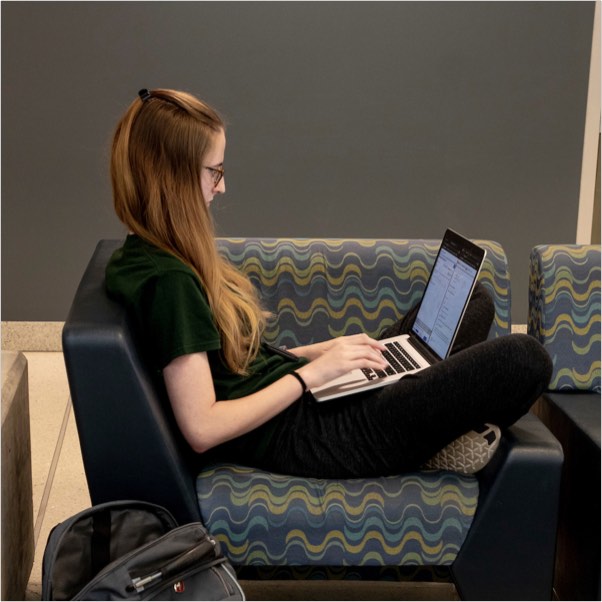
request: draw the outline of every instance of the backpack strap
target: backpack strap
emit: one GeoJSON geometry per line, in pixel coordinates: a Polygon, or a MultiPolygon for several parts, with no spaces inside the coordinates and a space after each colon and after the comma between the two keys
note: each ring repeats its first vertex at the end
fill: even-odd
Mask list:
{"type": "Polygon", "coordinates": [[[92,520],[91,555],[91,575],[97,575],[110,561],[111,525],[111,512],[110,507],[94,513],[92,520]]]}

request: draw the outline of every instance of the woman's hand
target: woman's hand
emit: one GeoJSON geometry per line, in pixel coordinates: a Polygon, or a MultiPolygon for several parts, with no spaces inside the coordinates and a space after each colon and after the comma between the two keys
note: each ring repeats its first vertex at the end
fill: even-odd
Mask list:
{"type": "Polygon", "coordinates": [[[314,350],[319,352],[314,355],[313,361],[297,370],[304,380],[309,388],[318,387],[333,379],[343,375],[354,369],[369,368],[383,370],[387,365],[381,353],[386,349],[384,344],[364,334],[344,336],[311,347],[320,347],[314,350]]]}

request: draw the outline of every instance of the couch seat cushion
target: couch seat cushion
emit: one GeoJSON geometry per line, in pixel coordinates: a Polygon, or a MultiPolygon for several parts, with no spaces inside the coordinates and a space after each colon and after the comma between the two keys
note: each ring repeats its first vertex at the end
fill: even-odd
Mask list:
{"type": "Polygon", "coordinates": [[[331,480],[291,477],[235,465],[221,464],[205,468],[197,477],[197,494],[203,522],[211,533],[219,540],[225,553],[235,566],[319,565],[343,566],[449,565],[454,561],[471,525],[478,502],[479,486],[476,478],[443,471],[427,471],[382,478],[331,480]]]}

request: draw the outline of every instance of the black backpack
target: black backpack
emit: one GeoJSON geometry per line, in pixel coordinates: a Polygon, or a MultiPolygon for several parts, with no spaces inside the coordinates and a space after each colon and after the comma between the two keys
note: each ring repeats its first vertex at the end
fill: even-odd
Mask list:
{"type": "Polygon", "coordinates": [[[42,574],[42,600],[246,600],[229,561],[221,554],[219,543],[211,537],[201,523],[191,523],[180,526],[166,509],[150,503],[135,501],[120,501],[101,504],[85,510],[55,526],[49,536],[43,559],[42,574]]]}

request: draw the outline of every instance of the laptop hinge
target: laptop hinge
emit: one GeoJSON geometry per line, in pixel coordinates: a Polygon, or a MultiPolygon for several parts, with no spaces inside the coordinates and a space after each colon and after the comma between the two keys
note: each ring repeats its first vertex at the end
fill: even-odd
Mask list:
{"type": "Polygon", "coordinates": [[[419,354],[423,356],[431,365],[441,361],[441,358],[431,351],[428,346],[423,343],[419,338],[412,334],[408,338],[409,343],[417,350],[419,354]]]}

